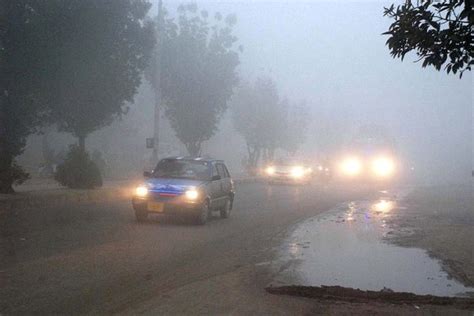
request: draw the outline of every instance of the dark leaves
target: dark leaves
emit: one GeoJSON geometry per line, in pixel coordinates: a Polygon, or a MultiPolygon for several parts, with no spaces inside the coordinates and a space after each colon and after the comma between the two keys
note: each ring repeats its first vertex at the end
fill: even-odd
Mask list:
{"type": "Polygon", "coordinates": [[[447,0],[440,2],[429,0],[423,0],[414,5],[411,1],[407,1],[402,5],[392,5],[384,10],[384,15],[394,20],[387,31],[382,34],[389,36],[386,42],[392,56],[403,60],[407,53],[416,52],[419,61],[423,60],[422,67],[431,66],[438,70],[444,67],[447,73],[455,73],[459,72],[461,77],[463,71],[470,70],[470,64],[474,56],[472,45],[472,19],[468,17],[472,15],[469,0],[447,0]]]}

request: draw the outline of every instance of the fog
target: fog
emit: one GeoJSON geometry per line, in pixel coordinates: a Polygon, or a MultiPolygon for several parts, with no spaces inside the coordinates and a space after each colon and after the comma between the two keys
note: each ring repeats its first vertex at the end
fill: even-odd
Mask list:
{"type": "MultiPolygon", "coordinates": [[[[473,162],[473,85],[471,73],[466,72],[462,78],[429,68],[421,69],[421,64],[414,62],[416,56],[410,55],[403,61],[391,57],[385,43],[386,37],[381,35],[390,26],[390,19],[383,17],[383,7],[390,2],[255,1],[198,1],[199,8],[210,12],[235,13],[237,17],[235,33],[244,49],[240,57],[239,73],[241,80],[252,81],[261,76],[268,76],[274,79],[281,95],[293,100],[306,100],[311,109],[312,120],[305,145],[299,150],[300,155],[317,155],[325,149],[319,144],[334,142],[333,146],[343,146],[361,125],[375,124],[384,126],[397,143],[397,148],[407,166],[414,166],[418,180],[427,183],[449,183],[470,182],[473,162]],[[326,126],[328,130],[321,134],[321,125],[326,126]]],[[[153,99],[149,86],[144,82],[129,113],[122,120],[90,136],[87,142],[90,150],[96,148],[109,152],[108,161],[116,160],[115,167],[121,170],[130,169],[128,176],[150,167],[147,163],[150,150],[145,148],[145,137],[151,137],[153,130],[153,99]]],[[[229,117],[230,108],[222,119],[220,129],[213,138],[204,145],[203,153],[226,159],[234,172],[242,172],[240,162],[246,153],[244,141],[234,130],[229,117]]],[[[161,144],[168,154],[186,154],[185,149],[175,137],[168,123],[163,118],[161,129],[161,144]]],[[[42,136],[32,136],[24,156],[20,160],[27,165],[34,161],[31,157],[40,154],[39,141],[42,136]]],[[[75,140],[68,136],[50,133],[52,146],[59,150],[75,140]]],[[[177,11],[178,1],[163,1],[171,16],[177,11]]],[[[156,15],[156,3],[149,14],[156,15]]]]}

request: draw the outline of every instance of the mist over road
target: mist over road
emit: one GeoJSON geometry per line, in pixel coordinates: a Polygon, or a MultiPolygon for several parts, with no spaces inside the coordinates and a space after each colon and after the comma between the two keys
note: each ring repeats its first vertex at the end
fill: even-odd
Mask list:
{"type": "MultiPolygon", "coordinates": [[[[348,200],[366,198],[372,191],[367,188],[351,189],[335,185],[325,186],[268,186],[264,184],[242,184],[237,186],[237,194],[234,209],[230,219],[223,220],[216,217],[205,226],[195,226],[181,219],[153,218],[147,223],[136,223],[129,200],[105,204],[85,204],[57,210],[35,210],[35,212],[55,212],[60,215],[55,223],[39,223],[38,228],[27,233],[21,228],[31,224],[19,222],[8,238],[10,244],[2,237],[2,260],[0,269],[1,295],[0,313],[73,313],[134,311],[148,301],[155,301],[187,285],[230,274],[237,270],[252,267],[271,258],[273,249],[286,235],[291,227],[299,221],[329,209],[338,203],[348,200]]],[[[251,289],[256,290],[262,295],[270,276],[245,272],[237,278],[251,278],[251,289]]],[[[197,303],[217,296],[212,287],[207,287],[198,297],[193,295],[187,296],[187,303],[197,303]]],[[[232,299],[224,304],[229,308],[241,308],[247,305],[232,299]]],[[[232,287],[234,291],[247,292],[239,287],[232,287]]],[[[175,306],[170,312],[178,312],[180,306],[175,306]]]]}

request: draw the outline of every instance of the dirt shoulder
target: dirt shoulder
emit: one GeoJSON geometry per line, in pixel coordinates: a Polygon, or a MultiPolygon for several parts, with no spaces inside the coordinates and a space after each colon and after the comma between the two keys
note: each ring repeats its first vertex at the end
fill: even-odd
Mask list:
{"type": "Polygon", "coordinates": [[[342,300],[337,298],[296,295],[292,293],[276,293],[272,294],[264,289],[271,276],[266,275],[263,268],[255,265],[246,265],[229,272],[200,280],[158,295],[152,300],[119,313],[125,315],[207,315],[211,314],[224,315],[471,315],[471,311],[464,309],[459,309],[453,306],[439,306],[427,304],[401,303],[394,304],[389,302],[365,300],[357,301],[342,300]]]}
{"type": "Polygon", "coordinates": [[[416,189],[402,201],[401,206],[397,211],[397,215],[393,217],[387,222],[393,229],[387,240],[398,245],[426,249],[431,256],[440,260],[445,270],[453,277],[468,286],[474,286],[474,202],[472,186],[464,186],[438,187],[429,187],[416,189]]]}

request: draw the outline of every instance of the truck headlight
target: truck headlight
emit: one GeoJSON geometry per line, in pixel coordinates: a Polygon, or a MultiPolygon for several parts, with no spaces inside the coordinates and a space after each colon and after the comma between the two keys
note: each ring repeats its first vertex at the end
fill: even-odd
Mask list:
{"type": "Polygon", "coordinates": [[[395,168],[395,164],[393,160],[387,157],[379,157],[372,162],[372,170],[376,176],[384,177],[391,176],[393,173],[395,168]]]}
{"type": "Polygon", "coordinates": [[[185,192],[186,199],[187,198],[189,200],[193,200],[193,201],[197,199],[199,196],[199,192],[195,189],[190,189],[185,192]]]}
{"type": "Polygon", "coordinates": [[[148,194],[148,188],[145,186],[138,186],[135,190],[135,195],[139,197],[146,197],[148,194]]]}
{"type": "Polygon", "coordinates": [[[296,178],[300,178],[304,176],[305,172],[303,168],[298,166],[297,167],[293,167],[291,170],[291,173],[292,177],[296,178]]]}
{"type": "Polygon", "coordinates": [[[362,168],[362,164],[360,160],[357,158],[348,158],[342,162],[341,168],[344,174],[351,176],[353,176],[357,175],[361,172],[362,168]]]}

